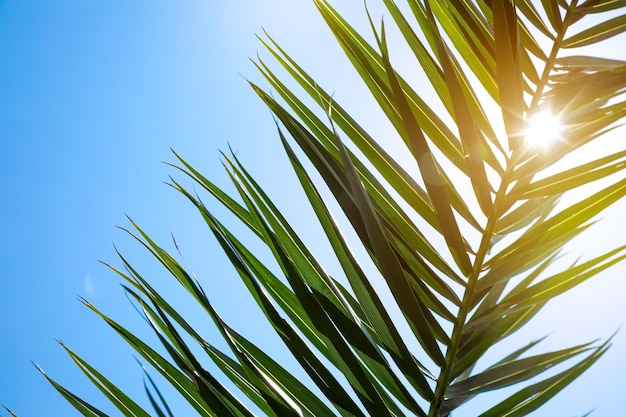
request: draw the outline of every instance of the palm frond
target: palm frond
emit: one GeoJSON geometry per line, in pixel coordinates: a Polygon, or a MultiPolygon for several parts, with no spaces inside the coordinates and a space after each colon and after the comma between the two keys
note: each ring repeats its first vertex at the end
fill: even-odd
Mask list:
{"type": "MultiPolygon", "coordinates": [[[[308,244],[237,156],[222,154],[234,194],[227,193],[176,153],[172,166],[189,182],[233,214],[270,253],[276,265],[268,265],[253,247],[245,244],[190,187],[172,178],[170,185],[195,207],[259,307],[260,312],[302,369],[290,370],[222,319],[198,279],[133,221],[131,234],[189,294],[212,322],[229,350],[220,350],[204,337],[120,254],[125,271],[110,266],[124,281],[124,289],[162,344],[154,348],[85,300],[85,304],[111,327],[202,416],[253,416],[258,411],[269,416],[403,416],[444,417],[482,393],[512,386],[519,390],[487,407],[480,416],[523,416],[534,412],[595,363],[609,348],[611,339],[536,353],[540,340],[522,342],[510,352],[499,352],[500,360],[485,366],[495,345],[529,323],[548,302],[626,259],[626,244],[569,265],[563,261],[570,242],[595,224],[598,215],[626,195],[626,151],[619,149],[602,156],[584,155],[572,163],[570,158],[616,130],[626,114],[626,61],[590,55],[588,48],[626,31],[626,16],[616,14],[624,3],[611,1],[494,1],[408,0],[402,6],[391,0],[382,0],[391,18],[377,25],[367,10],[371,34],[360,33],[326,0],[312,1],[392,129],[389,135],[411,159],[399,163],[385,147],[392,141],[376,139],[267,33],[259,40],[278,68],[259,58],[253,62],[270,90],[250,81],[251,88],[274,114],[278,136],[301,187],[336,257],[342,276],[329,275],[308,244]],[[387,41],[391,23],[435,92],[427,97],[404,77],[394,62],[397,53],[387,41]],[[562,124],[557,139],[548,146],[535,146],[526,135],[533,117],[541,112],[558,116],[562,124]],[[196,353],[201,352],[220,370],[217,376],[196,353]],[[591,16],[610,16],[598,23],[585,24],[591,16]],[[391,297],[383,298],[376,287],[385,284],[391,297]]],[[[124,415],[148,415],[135,402],[73,351],[63,346],[82,371],[124,415]]],[[[146,370],[144,388],[158,416],[175,415],[164,396],[146,370]]],[[[84,415],[104,414],[46,376],[53,386],[84,415]]]]}

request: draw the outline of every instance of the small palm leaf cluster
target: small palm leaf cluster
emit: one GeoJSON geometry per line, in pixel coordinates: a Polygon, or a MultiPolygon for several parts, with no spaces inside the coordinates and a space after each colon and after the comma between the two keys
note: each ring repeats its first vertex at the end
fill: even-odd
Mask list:
{"type": "MultiPolygon", "coordinates": [[[[228,209],[268,247],[280,268],[271,268],[224,225],[198,195],[174,180],[171,184],[196,207],[265,317],[302,369],[291,372],[222,319],[197,279],[132,221],[132,234],[193,297],[215,324],[231,351],[219,350],[199,332],[120,254],[124,269],[111,268],[125,280],[125,292],[139,306],[163,346],[152,347],[86,301],[122,338],[202,416],[400,416],[445,417],[480,393],[505,387],[518,387],[484,410],[482,417],[523,416],[532,413],[591,366],[609,348],[609,341],[575,346],[546,353],[531,353],[539,342],[524,343],[491,365],[475,366],[494,345],[525,325],[548,301],[626,258],[626,246],[554,270],[563,246],[590,227],[597,215],[626,194],[626,150],[565,165],[562,159],[613,130],[625,115],[626,62],[579,54],[577,48],[593,45],[626,30],[626,16],[618,12],[623,3],[609,0],[510,1],[504,0],[409,0],[401,7],[392,0],[383,0],[386,11],[437,95],[425,99],[394,67],[385,28],[371,21],[370,43],[325,0],[313,2],[412,159],[401,165],[268,35],[261,42],[300,92],[301,98],[260,59],[254,62],[273,92],[250,84],[275,115],[279,137],[298,179],[342,269],[342,276],[330,276],[237,157],[223,157],[238,196],[229,196],[177,154],[176,168],[228,209]],[[549,147],[535,145],[525,134],[536,114],[558,114],[562,126],[549,147]],[[332,197],[360,240],[349,243],[327,205],[332,197]],[[560,197],[592,182],[597,184],[589,194],[576,192],[566,205],[560,197]],[[383,299],[373,281],[382,279],[392,296],[383,299]],[[350,246],[362,245],[371,260],[358,259],[350,246]],[[206,356],[221,370],[221,376],[207,371],[206,356]],[[305,158],[322,180],[315,182],[303,163],[305,158]],[[237,394],[223,384],[226,377],[238,388],[237,394]],[[442,113],[432,109],[437,97],[442,113]]],[[[125,416],[148,416],[147,412],[73,351],[65,347],[76,364],[125,416]]],[[[85,416],[100,416],[104,413],[50,379],[55,388],[85,416]]],[[[158,416],[174,415],[156,385],[148,377],[145,388],[158,416]]]]}

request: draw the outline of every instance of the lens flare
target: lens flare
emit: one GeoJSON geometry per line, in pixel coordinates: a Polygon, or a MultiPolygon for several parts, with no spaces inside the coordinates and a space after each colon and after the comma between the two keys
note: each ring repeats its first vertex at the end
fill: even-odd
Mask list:
{"type": "Polygon", "coordinates": [[[550,147],[556,141],[561,137],[562,127],[559,118],[551,114],[545,112],[534,115],[529,121],[525,136],[525,142],[532,146],[550,147]]]}

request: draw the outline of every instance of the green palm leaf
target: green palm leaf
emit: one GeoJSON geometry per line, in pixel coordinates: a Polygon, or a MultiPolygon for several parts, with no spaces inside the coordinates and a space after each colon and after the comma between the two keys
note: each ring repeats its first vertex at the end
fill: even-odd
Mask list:
{"type": "MultiPolygon", "coordinates": [[[[534,412],[597,361],[609,347],[611,339],[536,353],[540,341],[523,341],[510,352],[497,351],[500,361],[484,365],[495,345],[529,323],[548,302],[626,259],[626,245],[562,266],[570,242],[595,224],[599,215],[626,195],[626,151],[619,149],[595,157],[582,152],[619,128],[626,114],[626,61],[567,51],[599,43],[622,33],[626,27],[622,1],[517,1],[381,0],[391,19],[378,27],[366,9],[372,33],[359,33],[327,0],[312,1],[391,128],[388,138],[375,138],[267,33],[260,41],[278,68],[260,58],[252,62],[269,87],[249,81],[250,86],[276,117],[277,134],[301,187],[334,254],[340,271],[331,275],[256,178],[236,155],[221,154],[234,193],[224,191],[176,153],[173,166],[185,181],[172,179],[170,186],[195,207],[267,321],[301,369],[289,369],[221,318],[200,280],[134,222],[128,232],[187,291],[228,347],[222,351],[197,329],[118,251],[124,270],[109,267],[124,280],[123,289],[155,334],[159,346],[152,346],[85,300],[84,304],[105,321],[162,379],[154,380],[144,368],[144,389],[156,416],[175,416],[175,406],[158,384],[168,384],[202,416],[251,416],[258,412],[271,416],[402,416],[445,417],[483,393],[511,386],[516,391],[486,407],[481,417],[524,416],[534,412]],[[387,43],[390,23],[435,93],[428,96],[401,74],[394,46],[387,43]],[[533,117],[543,112],[557,114],[563,123],[557,139],[550,147],[534,146],[526,134],[533,117]],[[242,243],[237,226],[216,216],[215,201],[249,230],[259,246],[242,243]],[[395,138],[410,161],[396,162],[386,145],[395,138]],[[608,13],[600,24],[588,17],[608,13]],[[193,187],[213,200],[207,205],[193,187]]],[[[141,416],[149,414],[80,356],[63,346],[81,370],[124,415],[141,416]]],[[[103,413],[44,374],[53,387],[84,415],[100,417],[103,413]]]]}

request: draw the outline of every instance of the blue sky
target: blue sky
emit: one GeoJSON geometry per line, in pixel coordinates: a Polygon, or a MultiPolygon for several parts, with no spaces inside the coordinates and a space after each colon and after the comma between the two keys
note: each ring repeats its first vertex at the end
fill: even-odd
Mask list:
{"type": "MultiPolygon", "coordinates": [[[[280,207],[287,207],[298,228],[309,233],[303,204],[293,200],[293,183],[269,113],[253,93],[243,77],[263,83],[248,59],[262,48],[254,36],[265,28],[342,103],[347,103],[375,131],[385,129],[370,118],[361,87],[309,1],[277,0],[200,1],[162,2],[104,2],[59,0],[54,2],[34,1],[0,1],[0,161],[3,231],[0,241],[0,389],[0,402],[22,416],[64,416],[77,415],[37,372],[30,361],[38,363],[52,376],[112,414],[116,414],[87,383],[54,339],[60,339],[146,404],[140,370],[131,352],[107,327],[75,299],[80,294],[142,334],[150,334],[120,290],[119,279],[97,260],[118,264],[112,242],[158,281],[165,277],[116,225],[127,226],[126,213],[170,249],[170,232],[175,235],[187,260],[199,276],[204,276],[218,309],[238,330],[272,347],[271,342],[263,340],[266,328],[250,321],[256,310],[241,307],[250,301],[193,209],[163,182],[176,172],[159,161],[173,161],[170,146],[221,185],[228,183],[219,161],[219,150],[227,150],[229,143],[252,172],[256,173],[280,207]]],[[[538,323],[523,331],[522,341],[552,334],[546,348],[607,337],[626,321],[624,263],[548,307],[538,323]]],[[[607,356],[538,415],[574,416],[596,407],[598,416],[620,414],[626,378],[626,335],[621,330],[607,356]]],[[[596,231],[570,249],[575,253],[598,253],[602,247],[624,243],[624,201],[605,214],[596,231]]],[[[341,9],[361,20],[360,27],[367,28],[360,3],[350,7],[338,0],[341,9]]],[[[176,297],[176,289],[163,282],[164,288],[176,297]]],[[[606,146],[625,147],[615,139],[606,146]]]]}

